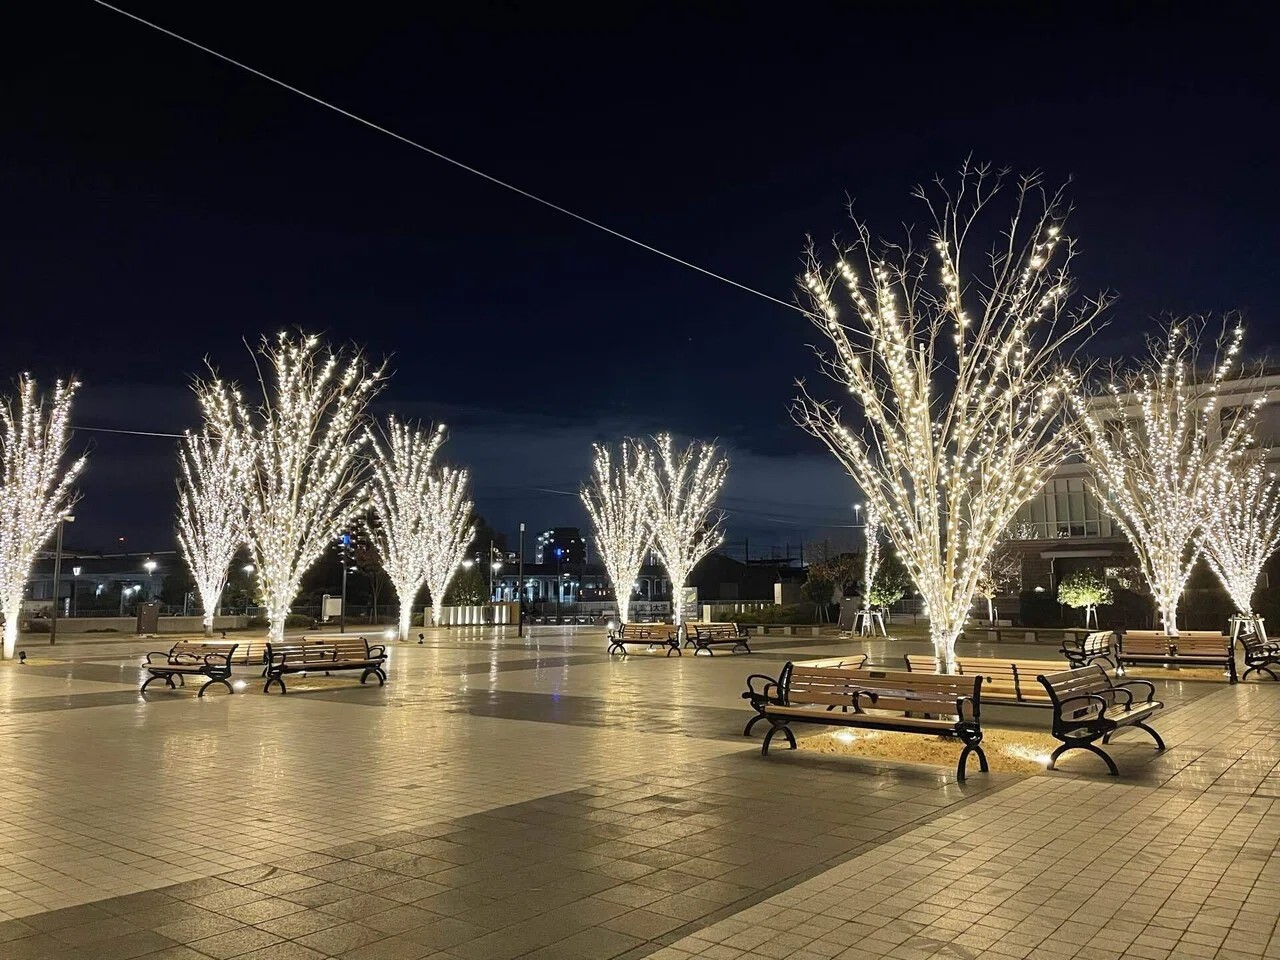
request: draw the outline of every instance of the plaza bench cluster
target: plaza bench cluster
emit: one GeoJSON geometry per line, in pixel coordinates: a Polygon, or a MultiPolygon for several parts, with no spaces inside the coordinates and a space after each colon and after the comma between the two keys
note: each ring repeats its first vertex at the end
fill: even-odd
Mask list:
{"type": "Polygon", "coordinates": [[[264,693],[269,692],[273,684],[278,685],[282,694],[287,693],[284,677],[290,674],[323,673],[328,676],[331,672],[361,670],[360,683],[365,683],[370,676],[376,677],[380,686],[385,685],[386,675],[384,667],[386,659],[386,648],[381,644],[370,645],[364,636],[327,635],[318,637],[305,636],[297,640],[267,644],[264,693]]]}
{"type": "MultiPolygon", "coordinates": [[[[1000,658],[957,657],[955,663],[960,676],[979,676],[983,677],[982,700],[991,705],[1051,707],[1051,700],[1039,681],[1041,675],[1059,672],[1068,668],[1066,664],[1052,661],[1026,660],[1015,660],[1000,658]]],[[[937,672],[937,660],[934,656],[908,654],[904,656],[908,672],[932,674],[937,672]]]]}
{"type": "Polygon", "coordinates": [[[764,700],[757,708],[771,725],[762,745],[762,755],[766,757],[773,737],[781,732],[793,749],[797,745],[790,725],[800,723],[911,733],[956,738],[964,745],[957,764],[957,779],[964,782],[969,755],[977,754],[981,771],[988,771],[988,762],[981,746],[983,736],[980,723],[982,676],[937,675],[838,666],[833,667],[788,663],[776,683],[776,697],[764,700]]]}
{"type": "Polygon", "coordinates": [[[1154,684],[1146,680],[1114,681],[1100,665],[1088,666],[1040,677],[1053,706],[1052,735],[1063,742],[1050,756],[1047,769],[1053,770],[1058,757],[1071,749],[1083,749],[1098,755],[1105,761],[1111,775],[1118,776],[1118,769],[1109,755],[1095,744],[1099,741],[1106,745],[1115,732],[1129,726],[1138,727],[1151,735],[1160,751],[1166,747],[1159,735],[1147,722],[1164,704],[1154,698],[1154,684]],[[1145,690],[1145,698],[1139,699],[1134,689],[1145,690]]]}
{"type": "Polygon", "coordinates": [[[1125,632],[1119,636],[1115,653],[1115,662],[1120,673],[1127,666],[1155,665],[1205,667],[1220,667],[1227,672],[1230,683],[1237,683],[1237,675],[1234,652],[1229,636],[1211,631],[1186,631],[1171,637],[1160,631],[1136,630],[1125,632]]]}
{"type": "Polygon", "coordinates": [[[627,656],[627,644],[637,645],[644,644],[649,650],[656,646],[666,648],[668,658],[673,652],[682,657],[682,651],[675,630],[671,625],[659,623],[621,623],[616,628],[610,628],[607,634],[609,643],[607,651],[610,655],[616,653],[627,656]]]}
{"type": "Polygon", "coordinates": [[[186,676],[198,676],[206,678],[197,695],[202,698],[208,687],[214,684],[222,684],[230,692],[235,692],[230,682],[232,660],[237,644],[189,642],[178,642],[168,651],[148,652],[144,665],[150,676],[141,684],[140,693],[144,692],[152,682],[163,679],[169,688],[176,689],[174,677],[184,686],[186,676]]]}
{"type": "Polygon", "coordinates": [[[684,647],[693,646],[695,656],[700,653],[713,654],[712,647],[716,645],[731,645],[734,651],[740,648],[750,653],[746,631],[737,623],[708,623],[687,622],[684,624],[685,636],[684,647]]]}

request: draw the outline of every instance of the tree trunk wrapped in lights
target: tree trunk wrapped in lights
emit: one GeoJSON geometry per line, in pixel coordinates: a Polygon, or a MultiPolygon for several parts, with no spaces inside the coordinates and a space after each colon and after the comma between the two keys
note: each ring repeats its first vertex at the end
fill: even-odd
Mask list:
{"type": "Polygon", "coordinates": [[[1091,486],[1127,537],[1134,550],[1167,634],[1177,636],[1177,606],[1197,557],[1196,538],[1208,508],[1215,471],[1248,443],[1254,414],[1261,400],[1236,409],[1237,415],[1227,423],[1220,423],[1219,394],[1221,384],[1237,363],[1244,330],[1239,324],[1219,337],[1212,370],[1204,376],[1196,375],[1202,322],[1172,323],[1163,339],[1152,344],[1152,360],[1129,376],[1116,372],[1103,395],[1092,398],[1078,393],[1074,400],[1081,425],[1083,451],[1091,472],[1091,486]]]}
{"type": "Polygon", "coordinates": [[[245,522],[244,491],[249,475],[251,452],[240,432],[224,437],[213,436],[207,429],[197,434],[187,434],[180,450],[179,500],[176,533],[182,554],[189,567],[202,605],[204,634],[209,637],[213,634],[214,620],[227,579],[228,569],[236,553],[245,540],[245,522]]]}
{"type": "Polygon", "coordinates": [[[198,387],[210,431],[223,438],[238,437],[252,450],[248,479],[244,489],[248,541],[253,553],[269,623],[268,639],[278,643],[283,637],[287,617],[303,576],[365,506],[362,497],[363,463],[359,455],[365,439],[362,429],[366,406],[382,385],[385,367],[371,368],[360,351],[332,351],[313,336],[280,334],[273,343],[265,338],[258,352],[262,406],[252,411],[245,407],[237,388],[216,379],[198,387]],[[269,367],[275,379],[269,384],[263,366],[269,367]]]}
{"type": "Polygon", "coordinates": [[[863,580],[863,610],[871,611],[870,592],[881,564],[880,520],[874,506],[867,506],[866,511],[866,523],[864,529],[865,550],[863,580]]]}
{"type": "Polygon", "coordinates": [[[475,528],[471,521],[474,504],[467,497],[468,473],[464,470],[445,467],[430,476],[423,528],[426,581],[431,596],[433,623],[439,627],[446,593],[475,535],[475,528]]]}
{"type": "MultiPolygon", "coordinates": [[[[77,499],[71,488],[86,462],[84,456],[65,464],[70,434],[70,413],[78,382],[57,381],[51,396],[40,396],[35,381],[25,373],[20,379],[17,400],[8,400],[0,411],[0,613],[4,619],[2,659],[11,659],[15,653],[24,590],[37,554],[77,499]]],[[[54,602],[59,602],[55,583],[54,602]]]]}
{"type": "Polygon", "coordinates": [[[635,581],[651,542],[649,519],[652,468],[649,451],[629,440],[623,442],[616,460],[609,447],[594,445],[593,479],[581,489],[581,497],[595,528],[597,548],[617,598],[620,622],[629,623],[629,607],[635,581]]]}
{"type": "Polygon", "coordinates": [[[856,241],[827,269],[811,249],[803,282],[813,306],[811,317],[832,343],[835,355],[818,354],[825,371],[850,393],[860,415],[860,426],[846,426],[838,408],[803,391],[795,407],[796,422],[827,445],[876,509],[887,536],[908,569],[925,605],[939,669],[954,672],[954,645],[967,616],[988,557],[1022,504],[1039,490],[1070,447],[1071,433],[1061,427],[1067,380],[1060,366],[1092,327],[1105,302],[1098,298],[1070,307],[1072,243],[1062,232],[1067,211],[1061,192],[1046,193],[1035,176],[1019,179],[1013,219],[985,255],[983,276],[975,280],[967,270],[967,241],[1004,177],[966,163],[955,187],[916,191],[934,217],[928,250],[916,249],[911,242],[875,249],[867,226],[855,222],[856,241]],[[846,299],[852,309],[846,321],[836,301],[846,299]]]}
{"type": "Polygon", "coordinates": [[[723,515],[712,511],[728,470],[728,460],[711,444],[691,443],[678,454],[674,449],[671,435],[663,434],[655,438],[651,460],[653,468],[650,474],[649,521],[652,531],[654,548],[670,578],[673,594],[673,621],[678,631],[684,619],[684,586],[695,564],[723,542],[723,515]]]}
{"type": "Polygon", "coordinates": [[[1265,563],[1280,546],[1280,480],[1266,466],[1266,454],[1261,451],[1245,451],[1215,471],[1209,487],[1200,544],[1205,556],[1230,596],[1241,616],[1252,617],[1252,597],[1257,588],[1265,563]]]}
{"type": "Polygon", "coordinates": [[[431,469],[436,455],[445,438],[445,426],[441,425],[429,433],[391,417],[382,440],[371,433],[371,473],[369,492],[371,513],[370,536],[382,566],[396,593],[398,604],[398,637],[402,642],[409,638],[413,601],[426,581],[430,536],[428,529],[435,519],[430,512],[431,469]]]}

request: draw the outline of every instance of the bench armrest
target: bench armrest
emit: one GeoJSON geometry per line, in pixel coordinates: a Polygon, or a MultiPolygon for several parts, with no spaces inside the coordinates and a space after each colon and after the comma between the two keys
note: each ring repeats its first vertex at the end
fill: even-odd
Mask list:
{"type": "Polygon", "coordinates": [[[782,704],[777,679],[761,674],[752,674],[747,677],[748,690],[742,693],[743,699],[761,699],[778,704],[782,704]],[[763,685],[760,689],[756,688],[756,681],[763,681],[763,685]],[[770,689],[776,692],[770,696],[770,689]]]}
{"type": "Polygon", "coordinates": [[[384,657],[386,656],[386,646],[381,644],[367,646],[367,653],[369,658],[384,657]]]}
{"type": "Polygon", "coordinates": [[[1060,717],[1069,720],[1078,718],[1068,718],[1064,709],[1068,704],[1077,702],[1092,703],[1096,704],[1099,710],[1098,717],[1104,716],[1109,705],[1104,697],[1098,694],[1084,694],[1063,699],[1056,704],[1057,711],[1060,717]]]}
{"type": "Polygon", "coordinates": [[[169,651],[155,651],[149,652],[145,655],[145,664],[149,665],[153,663],[152,657],[156,657],[162,659],[166,664],[169,660],[169,651]]]}
{"type": "Polygon", "coordinates": [[[859,700],[863,697],[867,697],[872,705],[878,702],[879,696],[877,692],[869,690],[855,690],[853,694],[852,704],[855,713],[861,713],[865,712],[862,708],[859,700]]]}
{"type": "MultiPolygon", "coordinates": [[[[1148,680],[1142,679],[1128,679],[1121,681],[1112,681],[1113,688],[1117,690],[1136,686],[1141,686],[1146,688],[1146,698],[1141,702],[1151,702],[1154,698],[1155,690],[1154,683],[1148,680]]],[[[1132,705],[1133,701],[1133,691],[1129,690],[1130,696],[1129,704],[1132,705]]]]}
{"type": "Polygon", "coordinates": [[[205,655],[203,659],[206,665],[211,666],[216,666],[228,669],[231,667],[231,653],[221,653],[215,652],[205,655]]]}

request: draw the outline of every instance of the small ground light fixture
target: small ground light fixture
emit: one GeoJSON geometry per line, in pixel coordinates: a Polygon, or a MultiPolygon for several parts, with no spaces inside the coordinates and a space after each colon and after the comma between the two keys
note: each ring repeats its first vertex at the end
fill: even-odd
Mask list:
{"type": "Polygon", "coordinates": [[[18,657],[20,664],[25,665],[27,655],[25,651],[19,651],[18,657]]]}

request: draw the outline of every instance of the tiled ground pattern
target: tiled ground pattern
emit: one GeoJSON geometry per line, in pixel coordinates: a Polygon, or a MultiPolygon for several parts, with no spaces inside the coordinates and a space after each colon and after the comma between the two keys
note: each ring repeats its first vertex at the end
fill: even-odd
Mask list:
{"type": "MultiPolygon", "coordinates": [[[[1141,735],[1126,734],[1113,751],[1126,777],[1111,782],[1091,756],[1063,763],[1074,775],[973,777],[961,787],[949,772],[883,763],[780,754],[765,761],[738,735],[745,715],[738,695],[746,672],[772,672],[787,656],[830,653],[830,640],[771,641],[752,657],[608,659],[596,634],[582,631],[519,640],[444,636],[394,652],[393,682],[381,691],[337,680],[303,684],[286,698],[261,696],[246,667],[247,692],[196,701],[189,692],[137,698],[135,661],[117,644],[58,648],[63,662],[0,670],[0,759],[0,911],[0,958],[418,958],[676,958],[1010,956],[1061,957],[1280,956],[1274,946],[1276,813],[1280,686],[1161,682],[1161,695],[1181,707],[1158,724],[1171,749],[1157,756],[1141,735]]],[[[1008,711],[992,719],[1041,726],[1042,712],[1008,711]]],[[[869,643],[872,658],[890,662],[902,648],[869,643]]],[[[1009,646],[1015,655],[1045,657],[1045,650],[1009,646]]]]}

